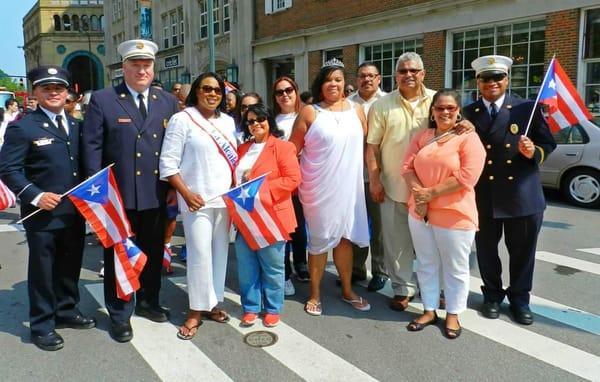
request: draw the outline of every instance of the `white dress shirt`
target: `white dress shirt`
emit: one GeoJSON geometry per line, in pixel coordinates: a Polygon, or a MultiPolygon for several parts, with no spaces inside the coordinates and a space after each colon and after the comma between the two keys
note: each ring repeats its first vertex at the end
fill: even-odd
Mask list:
{"type": "MultiPolygon", "coordinates": [[[[504,101],[506,94],[505,92],[498,100],[494,101],[494,103],[496,106],[497,111],[499,112],[504,102],[504,101]]],[[[491,116],[491,102],[482,97],[482,100],[487,109],[491,116]]]]}

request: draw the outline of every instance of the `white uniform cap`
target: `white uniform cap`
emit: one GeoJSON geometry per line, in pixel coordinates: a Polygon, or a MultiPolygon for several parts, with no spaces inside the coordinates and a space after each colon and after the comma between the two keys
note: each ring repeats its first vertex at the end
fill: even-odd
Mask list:
{"type": "Polygon", "coordinates": [[[507,76],[513,62],[511,58],[505,56],[497,55],[486,55],[478,58],[472,61],[471,65],[475,72],[477,77],[482,73],[488,72],[497,73],[505,73],[507,76]]]}
{"type": "Polygon", "coordinates": [[[155,59],[155,55],[158,50],[158,46],[154,42],[147,40],[136,39],[122,42],[117,49],[123,60],[124,61],[128,59],[155,59]]]}

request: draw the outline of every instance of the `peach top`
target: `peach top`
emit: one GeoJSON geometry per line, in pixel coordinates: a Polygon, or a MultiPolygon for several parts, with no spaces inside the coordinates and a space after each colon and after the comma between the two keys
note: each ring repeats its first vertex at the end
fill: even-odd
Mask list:
{"type": "MultiPolygon", "coordinates": [[[[435,129],[428,128],[417,133],[411,141],[405,156],[401,175],[411,172],[415,173],[423,187],[432,187],[443,182],[452,176],[465,187],[453,193],[443,195],[431,200],[428,205],[427,216],[429,223],[435,226],[451,229],[476,230],[478,226],[478,217],[476,205],[474,188],[483,170],[486,153],[478,135],[474,133],[467,133],[455,136],[444,142],[426,143],[434,137],[435,129]]],[[[412,193],[409,199],[409,213],[415,218],[419,219],[415,212],[415,202],[412,193]]]]}

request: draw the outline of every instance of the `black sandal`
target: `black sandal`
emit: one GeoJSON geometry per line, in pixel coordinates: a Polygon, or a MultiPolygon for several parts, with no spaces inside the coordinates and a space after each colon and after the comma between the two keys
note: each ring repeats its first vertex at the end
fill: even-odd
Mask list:
{"type": "Polygon", "coordinates": [[[434,310],[434,318],[429,321],[424,323],[420,323],[415,320],[411,321],[407,326],[407,330],[410,331],[414,332],[423,330],[425,327],[433,324],[437,323],[438,317],[436,312],[434,310]]]}
{"type": "Polygon", "coordinates": [[[445,328],[445,334],[446,338],[450,339],[454,339],[458,338],[461,334],[462,332],[462,328],[459,323],[459,328],[457,329],[453,329],[446,327],[445,328]]]}

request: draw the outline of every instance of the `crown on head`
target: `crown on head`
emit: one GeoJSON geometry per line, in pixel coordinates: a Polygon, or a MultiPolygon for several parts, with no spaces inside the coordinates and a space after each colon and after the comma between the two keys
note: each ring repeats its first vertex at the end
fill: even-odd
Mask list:
{"type": "Polygon", "coordinates": [[[325,62],[322,68],[329,67],[337,67],[344,68],[344,63],[336,58],[333,58],[325,62]]]}

